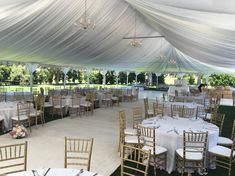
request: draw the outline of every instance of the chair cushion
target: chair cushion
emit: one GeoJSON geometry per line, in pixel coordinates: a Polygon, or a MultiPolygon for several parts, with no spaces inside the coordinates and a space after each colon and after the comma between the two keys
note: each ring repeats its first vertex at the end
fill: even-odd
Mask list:
{"type": "Polygon", "coordinates": [[[70,105],[69,108],[80,108],[80,106],[78,105],[72,105],[74,106],[70,105]]]}
{"type": "Polygon", "coordinates": [[[126,135],[137,135],[137,129],[127,128],[126,128],[124,132],[126,135]]]}
{"type": "Polygon", "coordinates": [[[207,113],[206,116],[206,118],[207,120],[211,120],[211,113],[207,113]]]}
{"type": "MultiPolygon", "coordinates": [[[[167,150],[167,149],[163,147],[156,145],[155,148],[155,153],[157,155],[162,154],[168,151],[167,150]]],[[[151,155],[153,155],[154,154],[153,149],[153,147],[147,146],[143,146],[142,150],[143,149],[149,151],[150,150],[151,151],[151,155]]]]}
{"type": "Polygon", "coordinates": [[[153,115],[154,114],[153,110],[148,109],[150,110],[147,111],[149,115],[153,115]]]}
{"type": "Polygon", "coordinates": [[[91,105],[91,103],[89,102],[88,102],[81,103],[81,106],[86,107],[90,107],[91,105]]]}
{"type": "MultiPolygon", "coordinates": [[[[199,152],[186,152],[186,157],[185,155],[186,160],[193,160],[197,161],[198,160],[202,160],[203,158],[203,154],[202,153],[198,151],[199,152]]],[[[177,149],[176,152],[182,159],[183,157],[183,148],[179,148],[181,149],[177,149]]],[[[191,149],[189,150],[193,150],[195,149],[191,149]]],[[[197,151],[196,149],[195,151],[197,151]]]]}
{"type": "Polygon", "coordinates": [[[118,100],[118,97],[112,97],[112,100],[118,100]]]}
{"type": "Polygon", "coordinates": [[[54,106],[49,102],[45,102],[44,104],[44,108],[48,108],[54,106]]]}
{"type": "MultiPolygon", "coordinates": [[[[32,112],[31,112],[29,116],[31,117],[35,117],[36,115],[36,111],[32,112]]],[[[40,110],[37,111],[37,116],[41,115],[43,112],[40,110]]]]}
{"type": "MultiPolygon", "coordinates": [[[[27,120],[29,117],[25,115],[21,115],[23,116],[20,116],[20,121],[23,120],[27,120]]],[[[11,117],[12,120],[18,121],[18,116],[13,116],[15,117],[11,117]]]]}
{"type": "Polygon", "coordinates": [[[60,109],[66,107],[62,105],[63,106],[57,105],[56,105],[52,107],[55,107],[53,108],[60,109]]]}
{"type": "Polygon", "coordinates": [[[125,143],[132,144],[138,144],[138,137],[136,136],[125,136],[125,143]]]}
{"type": "MultiPolygon", "coordinates": [[[[213,154],[216,155],[224,156],[225,157],[230,158],[231,153],[231,149],[230,149],[226,147],[217,145],[218,146],[213,147],[210,149],[208,151],[213,154]]],[[[235,152],[233,152],[233,158],[235,156],[235,152]]]]}
{"type": "Polygon", "coordinates": [[[234,142],[230,139],[225,137],[219,137],[218,139],[218,143],[216,144],[221,145],[232,145],[233,143],[234,142]]]}

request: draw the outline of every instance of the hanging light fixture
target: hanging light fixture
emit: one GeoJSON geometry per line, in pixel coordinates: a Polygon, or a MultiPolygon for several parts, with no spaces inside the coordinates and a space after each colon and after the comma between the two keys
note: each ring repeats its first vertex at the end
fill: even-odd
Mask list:
{"type": "Polygon", "coordinates": [[[136,12],[135,10],[135,15],[134,28],[134,35],[133,39],[129,42],[130,45],[134,47],[139,47],[143,44],[142,43],[141,41],[137,39],[136,34],[136,12]]]}
{"type": "Polygon", "coordinates": [[[87,0],[85,0],[85,9],[84,13],[74,24],[75,26],[80,27],[85,30],[90,28],[94,30],[95,26],[96,26],[94,20],[93,20],[90,18],[89,17],[87,13],[87,0]]]}

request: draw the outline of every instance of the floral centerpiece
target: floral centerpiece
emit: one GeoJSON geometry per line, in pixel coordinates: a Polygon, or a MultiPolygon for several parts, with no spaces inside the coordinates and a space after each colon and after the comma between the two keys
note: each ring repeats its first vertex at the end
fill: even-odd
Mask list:
{"type": "Polygon", "coordinates": [[[13,127],[12,131],[10,133],[11,136],[16,139],[20,139],[26,137],[28,134],[28,132],[26,128],[22,125],[15,125],[17,126],[13,127]]]}

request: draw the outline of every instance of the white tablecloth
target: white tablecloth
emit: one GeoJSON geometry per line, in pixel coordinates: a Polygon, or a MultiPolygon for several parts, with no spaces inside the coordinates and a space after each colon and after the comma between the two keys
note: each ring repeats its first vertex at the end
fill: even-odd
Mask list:
{"type": "Polygon", "coordinates": [[[219,132],[219,128],[216,126],[212,124],[205,122],[204,121],[200,119],[196,120],[191,120],[183,118],[175,119],[174,119],[170,117],[164,117],[164,119],[160,119],[156,117],[154,118],[148,119],[143,121],[142,125],[149,127],[158,127],[160,124],[160,127],[156,129],[156,144],[164,147],[167,148],[168,152],[167,153],[167,169],[168,173],[170,173],[174,170],[175,164],[175,150],[183,147],[183,130],[190,131],[198,132],[203,131],[208,131],[208,140],[209,142],[208,147],[210,148],[216,145],[218,140],[219,132]],[[174,127],[178,132],[179,134],[173,131],[174,127]]]}
{"type": "Polygon", "coordinates": [[[180,95],[182,91],[189,92],[189,87],[187,86],[178,87],[174,86],[170,86],[168,90],[168,95],[171,96],[175,96],[175,90],[177,90],[180,95]]]}
{"type": "MultiPolygon", "coordinates": [[[[76,176],[76,174],[78,174],[80,170],[78,169],[73,169],[57,168],[52,168],[52,170],[51,168],[47,174],[47,176],[76,176]]],[[[32,171],[27,171],[25,172],[21,172],[13,174],[8,175],[10,176],[34,176],[32,171]]],[[[78,176],[91,176],[95,175],[95,172],[89,172],[84,170],[84,172],[78,176]]],[[[36,171],[38,172],[40,176],[42,176],[46,173],[47,169],[40,169],[36,171]]],[[[96,176],[100,176],[102,175],[98,175],[96,176]]]]}

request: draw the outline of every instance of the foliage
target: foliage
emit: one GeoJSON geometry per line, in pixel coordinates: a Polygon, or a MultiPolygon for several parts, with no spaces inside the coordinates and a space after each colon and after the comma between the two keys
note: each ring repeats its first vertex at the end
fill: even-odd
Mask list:
{"type": "Polygon", "coordinates": [[[10,67],[6,65],[0,65],[0,82],[4,82],[9,80],[10,75],[11,71],[11,67],[10,67]]]}
{"type": "Polygon", "coordinates": [[[227,74],[214,74],[210,76],[209,79],[209,84],[212,86],[235,86],[235,77],[231,76],[233,75],[227,74]]]}
{"type": "MultiPolygon", "coordinates": [[[[163,74],[159,76],[158,79],[158,84],[164,84],[165,83],[165,79],[166,75],[163,74]]],[[[157,78],[156,74],[153,74],[152,77],[153,85],[157,85],[157,78]]]]}
{"type": "Polygon", "coordinates": [[[145,73],[141,73],[139,74],[138,74],[137,78],[137,82],[143,84],[145,84],[145,73]]]}
{"type": "Polygon", "coordinates": [[[108,71],[106,75],[106,84],[115,84],[116,82],[116,76],[114,71],[108,71]]]}
{"type": "Polygon", "coordinates": [[[90,83],[95,84],[102,84],[103,80],[103,76],[100,72],[94,71],[90,73],[90,83]]]}
{"type": "Polygon", "coordinates": [[[119,83],[124,84],[126,84],[126,80],[127,80],[126,77],[127,79],[127,75],[126,72],[119,72],[119,83]]]}
{"type": "Polygon", "coordinates": [[[15,64],[11,66],[10,78],[9,76],[9,78],[13,85],[25,85],[29,83],[29,77],[30,77],[28,69],[24,66],[20,65],[15,65],[15,64]]]}

